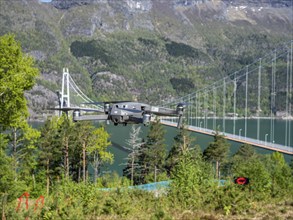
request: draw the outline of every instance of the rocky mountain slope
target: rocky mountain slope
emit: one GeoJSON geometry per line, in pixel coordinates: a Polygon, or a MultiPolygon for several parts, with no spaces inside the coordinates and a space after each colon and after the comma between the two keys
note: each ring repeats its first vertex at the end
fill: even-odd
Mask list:
{"type": "Polygon", "coordinates": [[[21,43],[25,51],[35,57],[42,73],[35,88],[27,94],[33,118],[47,112],[42,109],[57,103],[55,91],[60,88],[60,83],[63,67],[68,67],[73,77],[90,97],[97,99],[134,99],[156,103],[174,97],[188,93],[202,87],[235,71],[271,50],[281,43],[286,42],[292,39],[292,12],[293,8],[291,0],[186,0],[53,0],[49,3],[43,3],[37,0],[0,0],[0,35],[13,32],[21,43]]]}

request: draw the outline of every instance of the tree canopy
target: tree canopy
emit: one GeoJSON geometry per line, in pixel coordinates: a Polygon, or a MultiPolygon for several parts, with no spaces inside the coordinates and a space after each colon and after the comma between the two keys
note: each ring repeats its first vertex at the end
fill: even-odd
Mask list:
{"type": "Polygon", "coordinates": [[[26,100],[24,96],[24,92],[32,88],[35,83],[35,80],[39,73],[38,69],[35,67],[35,63],[33,58],[23,53],[21,47],[20,43],[15,40],[14,35],[8,34],[0,37],[0,129],[4,130],[9,127],[19,127],[25,121],[28,116],[28,111],[26,103],[26,100]]]}

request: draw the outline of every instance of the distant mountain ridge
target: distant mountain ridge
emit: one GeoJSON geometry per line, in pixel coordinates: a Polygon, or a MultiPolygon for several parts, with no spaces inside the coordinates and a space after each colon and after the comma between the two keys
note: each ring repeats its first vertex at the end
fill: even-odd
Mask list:
{"type": "Polygon", "coordinates": [[[33,118],[47,111],[42,110],[57,103],[55,92],[60,86],[62,67],[68,67],[73,76],[85,92],[94,99],[134,99],[155,103],[194,91],[230,73],[239,69],[272,50],[281,43],[292,39],[292,14],[293,8],[291,0],[246,0],[120,0],[53,0],[49,3],[42,3],[38,0],[20,0],[16,1],[0,0],[0,35],[12,32],[21,43],[24,51],[35,57],[42,74],[36,87],[27,94],[33,118]]]}
{"type": "MultiPolygon", "coordinates": [[[[200,4],[204,4],[210,2],[215,3],[219,3],[220,2],[228,6],[232,5],[233,6],[240,6],[263,7],[292,7],[293,3],[291,0],[231,0],[177,0],[170,0],[171,4],[178,6],[183,6],[188,7],[200,4]]],[[[102,3],[106,3],[109,1],[107,0],[52,0],[51,4],[55,7],[59,9],[68,9],[71,7],[84,5],[88,5],[102,3]]],[[[128,1],[124,1],[130,6],[133,5],[134,7],[141,8],[149,8],[153,1],[157,1],[155,0],[126,0],[128,1]]],[[[113,0],[111,2],[115,3],[113,0]]],[[[165,4],[167,1],[165,0],[165,4]]],[[[163,2],[162,0],[160,1],[163,2]]]]}

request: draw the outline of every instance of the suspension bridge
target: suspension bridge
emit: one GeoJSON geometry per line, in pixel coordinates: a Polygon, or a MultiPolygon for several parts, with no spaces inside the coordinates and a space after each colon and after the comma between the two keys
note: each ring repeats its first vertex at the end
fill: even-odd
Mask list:
{"type": "MultiPolygon", "coordinates": [[[[180,102],[188,103],[185,113],[185,118],[186,128],[191,131],[208,135],[213,135],[217,132],[223,135],[229,140],[252,145],[258,147],[281,152],[289,155],[293,155],[293,110],[292,106],[293,102],[293,75],[292,71],[293,55],[293,41],[285,44],[263,57],[239,70],[228,75],[220,80],[213,83],[203,88],[185,96],[162,104],[162,106],[172,108],[180,102]],[[276,126],[282,121],[282,128],[276,126]],[[275,137],[281,132],[282,138],[275,137]]],[[[61,107],[65,104],[70,107],[72,99],[76,103],[93,102],[79,88],[70,75],[67,69],[63,69],[62,92],[61,90],[60,101],[61,107]]],[[[177,123],[177,118],[167,117],[162,117],[161,123],[168,126],[176,127],[177,123]]],[[[96,107],[102,110],[102,105],[96,107]]]]}

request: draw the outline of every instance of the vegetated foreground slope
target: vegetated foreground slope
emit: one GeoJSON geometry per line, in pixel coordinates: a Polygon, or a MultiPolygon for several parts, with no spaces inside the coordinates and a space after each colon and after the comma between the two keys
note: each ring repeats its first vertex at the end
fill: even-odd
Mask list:
{"type": "Polygon", "coordinates": [[[171,1],[153,0],[142,1],[132,0],[115,1],[111,0],[62,1],[54,0],[50,3],[41,3],[36,0],[26,1],[22,0],[16,1],[0,0],[0,34],[14,33],[26,52],[34,56],[37,60],[42,73],[37,86],[27,95],[33,115],[40,114],[44,108],[53,105],[56,99],[55,90],[60,89],[60,81],[63,67],[68,67],[70,72],[81,88],[92,98],[105,100],[112,99],[131,99],[156,103],[191,92],[203,87],[252,62],[272,50],[281,43],[291,40],[292,36],[292,1],[251,1],[247,3],[243,1],[210,1],[188,0],[183,1],[175,0],[171,1]]]}

